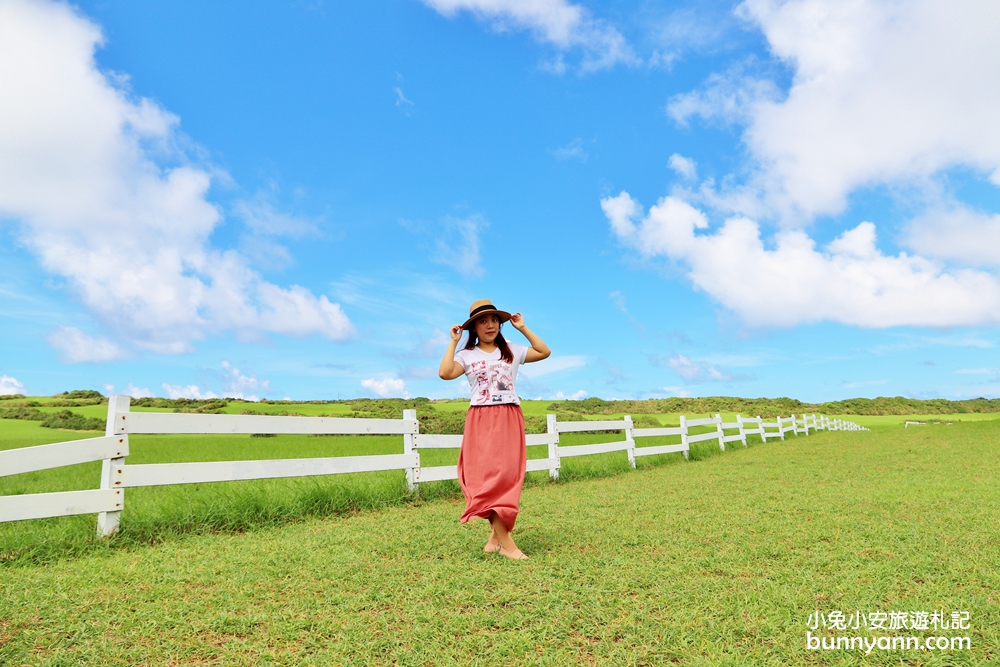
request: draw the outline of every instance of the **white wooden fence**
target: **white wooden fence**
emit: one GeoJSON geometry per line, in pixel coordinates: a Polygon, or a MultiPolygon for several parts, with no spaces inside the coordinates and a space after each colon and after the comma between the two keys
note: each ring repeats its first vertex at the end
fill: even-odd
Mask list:
{"type": "MultiPolygon", "coordinates": [[[[94,461],[103,461],[100,487],[92,490],[0,496],[0,522],[83,514],[98,513],[97,533],[104,537],[118,530],[126,488],[135,487],[403,470],[411,493],[423,482],[457,479],[456,465],[422,467],[419,453],[421,449],[461,448],[462,435],[420,434],[415,410],[403,410],[403,419],[336,418],[209,414],[131,412],[129,396],[110,397],[105,436],[73,441],[0,451],[0,477],[94,461]],[[403,435],[403,454],[262,460],[145,464],[125,464],[131,434],[222,434],[403,435]]],[[[681,415],[679,427],[635,428],[630,415],[618,420],[561,422],[553,414],[547,415],[547,433],[526,435],[527,446],[547,445],[547,457],[527,460],[527,471],[548,471],[551,479],[558,479],[561,458],[624,451],[634,469],[636,457],[681,452],[687,459],[691,444],[715,440],[724,452],[726,443],[739,441],[745,448],[748,435],[759,435],[763,441],[784,437],[789,432],[808,435],[810,430],[867,430],[854,423],[815,415],[792,416],[771,422],[737,415],[735,422],[723,422],[720,414],[712,418],[688,419],[681,415]],[[624,439],[615,442],[560,446],[561,433],[620,431],[624,439]],[[678,438],[675,443],[637,447],[635,439],[648,437],[678,438]]]]}

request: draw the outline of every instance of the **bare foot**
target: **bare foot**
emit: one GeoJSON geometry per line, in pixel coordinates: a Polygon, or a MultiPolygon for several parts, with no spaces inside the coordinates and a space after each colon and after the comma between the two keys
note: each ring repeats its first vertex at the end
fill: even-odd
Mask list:
{"type": "Polygon", "coordinates": [[[489,538],[487,542],[484,546],[483,551],[487,553],[490,553],[499,551],[501,545],[500,540],[495,531],[491,529],[491,533],[489,538]]]}
{"type": "Polygon", "coordinates": [[[512,550],[508,550],[504,545],[500,544],[497,550],[504,557],[514,560],[527,560],[528,556],[524,554],[521,550],[514,545],[512,550]]]}

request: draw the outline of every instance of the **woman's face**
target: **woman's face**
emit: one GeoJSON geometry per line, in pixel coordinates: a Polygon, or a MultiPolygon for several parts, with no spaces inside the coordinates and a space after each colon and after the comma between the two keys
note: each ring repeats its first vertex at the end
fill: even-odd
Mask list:
{"type": "Polygon", "coordinates": [[[500,330],[500,322],[497,315],[491,314],[479,318],[475,324],[475,330],[480,342],[489,343],[493,343],[500,330]]]}

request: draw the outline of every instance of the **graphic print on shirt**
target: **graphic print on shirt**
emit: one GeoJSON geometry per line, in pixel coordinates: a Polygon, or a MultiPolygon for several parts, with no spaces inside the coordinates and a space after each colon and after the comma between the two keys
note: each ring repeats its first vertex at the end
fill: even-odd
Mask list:
{"type": "Polygon", "coordinates": [[[473,403],[477,405],[510,402],[514,393],[514,384],[511,374],[510,364],[501,360],[474,361],[470,365],[469,373],[476,383],[473,392],[473,403]]]}
{"type": "Polygon", "coordinates": [[[491,389],[498,393],[503,392],[510,392],[513,388],[513,382],[510,376],[509,369],[509,364],[502,363],[493,365],[490,369],[490,383],[491,389]]]}
{"type": "Polygon", "coordinates": [[[455,359],[464,368],[469,382],[472,406],[508,404],[520,405],[520,400],[517,394],[516,383],[519,365],[523,364],[529,348],[517,344],[509,343],[513,359],[509,362],[503,361],[499,348],[488,354],[477,348],[465,349],[456,353],[455,359]]]}
{"type": "Polygon", "coordinates": [[[476,388],[473,394],[473,402],[476,404],[484,404],[489,402],[490,398],[490,393],[489,372],[486,361],[475,361],[470,366],[470,373],[474,375],[476,388]]]}

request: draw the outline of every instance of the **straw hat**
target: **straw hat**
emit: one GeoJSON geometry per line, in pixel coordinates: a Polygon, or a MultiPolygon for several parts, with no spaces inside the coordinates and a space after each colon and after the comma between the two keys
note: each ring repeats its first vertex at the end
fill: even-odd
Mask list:
{"type": "Polygon", "coordinates": [[[477,300],[470,306],[469,317],[462,326],[463,329],[471,329],[474,321],[483,315],[488,314],[495,314],[498,316],[500,323],[508,321],[512,317],[510,313],[496,309],[489,300],[477,300]]]}

